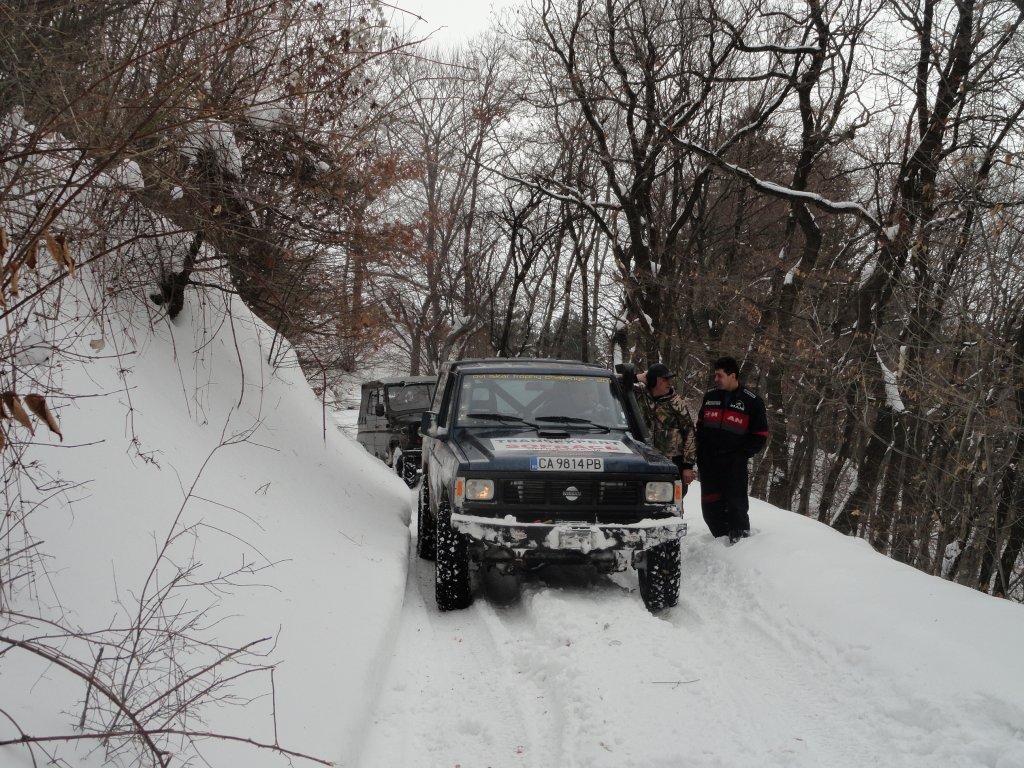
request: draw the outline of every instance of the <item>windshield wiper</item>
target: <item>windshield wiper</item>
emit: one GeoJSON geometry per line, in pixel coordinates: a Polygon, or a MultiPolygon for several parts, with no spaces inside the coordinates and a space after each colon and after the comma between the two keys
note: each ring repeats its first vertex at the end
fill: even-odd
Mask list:
{"type": "Polygon", "coordinates": [[[486,420],[491,420],[503,422],[521,423],[535,428],[537,425],[533,424],[522,417],[510,414],[476,412],[467,414],[467,418],[486,420]]]}
{"type": "Polygon", "coordinates": [[[565,416],[541,416],[534,419],[539,422],[550,422],[566,424],[575,424],[588,425],[606,432],[610,432],[611,428],[605,425],[597,423],[588,419],[584,418],[565,416]]]}

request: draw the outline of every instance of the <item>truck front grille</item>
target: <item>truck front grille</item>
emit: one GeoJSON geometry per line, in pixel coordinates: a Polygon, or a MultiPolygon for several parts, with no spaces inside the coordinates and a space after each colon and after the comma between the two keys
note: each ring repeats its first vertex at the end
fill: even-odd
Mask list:
{"type": "Polygon", "coordinates": [[[568,507],[618,506],[634,506],[641,503],[641,484],[636,481],[589,481],[585,480],[573,481],[521,480],[504,480],[501,484],[501,501],[506,504],[513,505],[568,507]]]}
{"type": "Polygon", "coordinates": [[[609,481],[598,483],[599,497],[599,504],[618,505],[634,505],[640,503],[640,486],[638,482],[620,481],[609,481]]]}

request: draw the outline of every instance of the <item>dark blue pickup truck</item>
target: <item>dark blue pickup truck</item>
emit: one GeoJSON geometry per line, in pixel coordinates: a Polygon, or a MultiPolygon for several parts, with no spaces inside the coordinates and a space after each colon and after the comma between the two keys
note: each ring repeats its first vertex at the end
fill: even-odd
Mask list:
{"type": "Polygon", "coordinates": [[[417,553],[424,559],[436,560],[436,601],[442,611],[468,607],[473,597],[472,569],[483,567],[514,578],[526,567],[548,563],[589,564],[606,573],[636,568],[642,599],[652,611],[677,603],[680,569],[680,539],[687,532],[682,517],[682,487],[677,467],[647,443],[647,431],[634,396],[632,368],[622,368],[620,374],[579,362],[532,359],[491,359],[453,361],[442,366],[431,410],[423,415],[423,479],[419,496],[417,553]]]}

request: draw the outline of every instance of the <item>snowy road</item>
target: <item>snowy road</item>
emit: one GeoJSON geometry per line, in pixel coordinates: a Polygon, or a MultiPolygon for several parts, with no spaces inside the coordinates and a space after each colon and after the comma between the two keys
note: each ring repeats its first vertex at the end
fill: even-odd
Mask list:
{"type": "MultiPolygon", "coordinates": [[[[653,617],[643,608],[632,573],[589,581],[578,573],[560,572],[545,581],[527,581],[520,602],[505,607],[480,595],[469,610],[439,614],[433,599],[433,564],[411,557],[401,629],[361,764],[362,768],[531,768],[809,766],[991,766],[1019,768],[1024,762],[1019,703],[994,702],[971,721],[961,713],[965,701],[931,700],[928,687],[915,682],[942,673],[924,666],[909,676],[887,673],[886,664],[915,656],[901,639],[893,649],[839,630],[833,616],[814,617],[815,582],[826,568],[805,575],[811,598],[774,589],[762,579],[758,563],[774,557],[775,532],[755,530],[755,536],[731,548],[711,538],[695,510],[687,510],[692,533],[684,541],[680,605],[653,617]]],[[[879,638],[900,627],[875,626],[879,638]]]]}

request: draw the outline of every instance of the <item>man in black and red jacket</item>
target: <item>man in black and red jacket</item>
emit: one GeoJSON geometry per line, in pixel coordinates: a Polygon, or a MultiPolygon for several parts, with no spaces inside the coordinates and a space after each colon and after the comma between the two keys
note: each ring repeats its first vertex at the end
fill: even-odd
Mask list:
{"type": "Polygon", "coordinates": [[[701,502],[703,515],[713,536],[718,537],[728,534],[731,544],[749,535],[748,460],[765,447],[769,435],[764,401],[756,394],[740,385],[738,364],[733,357],[722,357],[714,362],[714,388],[705,393],[696,424],[697,460],[701,486],[701,502]]]}

